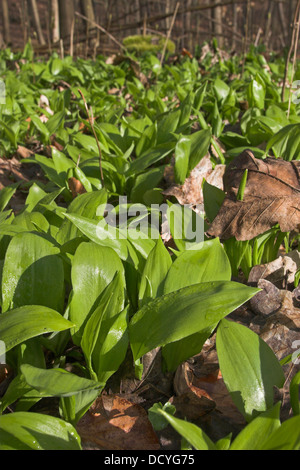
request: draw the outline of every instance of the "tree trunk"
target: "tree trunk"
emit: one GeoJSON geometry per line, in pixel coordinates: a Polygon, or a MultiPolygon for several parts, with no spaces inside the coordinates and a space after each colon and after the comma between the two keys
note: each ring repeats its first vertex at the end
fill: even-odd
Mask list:
{"type": "Polygon", "coordinates": [[[11,43],[10,28],[9,12],[7,0],[2,0],[2,6],[3,22],[4,34],[4,38],[6,45],[11,43]]]}
{"type": "MultiPolygon", "coordinates": [[[[215,7],[213,10],[214,27],[214,34],[216,35],[218,42],[219,47],[222,48],[223,46],[223,39],[222,32],[223,34],[222,21],[223,21],[222,14],[222,7],[215,7]]],[[[219,2],[217,1],[219,0],[215,0],[215,3],[219,2]]]]}
{"type": "Polygon", "coordinates": [[[59,7],[58,0],[50,0],[50,34],[51,40],[54,44],[58,42],[60,38],[59,17],[59,7]]]}
{"type": "Polygon", "coordinates": [[[69,39],[70,37],[71,32],[72,28],[72,24],[74,20],[74,1],[72,0],[59,0],[59,6],[60,28],[60,33],[61,39],[69,39]]]}
{"type": "Polygon", "coordinates": [[[238,29],[238,23],[237,6],[235,3],[233,6],[233,27],[232,44],[232,49],[233,51],[236,47],[236,36],[238,29]]]}
{"type": "Polygon", "coordinates": [[[40,19],[37,5],[36,0],[30,0],[30,3],[33,16],[35,30],[36,30],[37,35],[39,42],[41,45],[45,45],[47,43],[46,42],[44,38],[40,22],[40,19]]]}

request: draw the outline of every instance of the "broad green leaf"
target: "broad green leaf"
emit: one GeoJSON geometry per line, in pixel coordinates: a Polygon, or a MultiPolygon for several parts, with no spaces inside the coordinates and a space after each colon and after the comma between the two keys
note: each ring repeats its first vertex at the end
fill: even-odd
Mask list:
{"type": "Polygon", "coordinates": [[[191,141],[191,147],[189,161],[189,170],[193,170],[203,157],[207,154],[209,147],[211,139],[211,129],[204,129],[194,133],[190,135],[191,141]]]}
{"type": "Polygon", "coordinates": [[[88,410],[92,404],[97,398],[99,395],[99,390],[95,389],[91,389],[76,393],[75,395],[60,398],[60,407],[61,413],[64,419],[70,423],[75,426],[81,418],[88,410]]]}
{"type": "Polygon", "coordinates": [[[175,144],[174,142],[169,142],[159,145],[151,149],[149,149],[145,152],[138,158],[132,161],[126,173],[127,176],[135,175],[145,170],[152,165],[156,164],[162,160],[166,157],[174,150],[175,144]]]}
{"type": "Polygon", "coordinates": [[[89,242],[84,242],[79,245],[73,258],[71,275],[73,290],[73,294],[70,306],[70,320],[76,324],[77,340],[81,337],[83,330],[83,326],[89,316],[97,306],[97,301],[100,295],[112,280],[117,272],[120,271],[123,285],[125,285],[124,274],[124,269],[121,261],[117,254],[111,248],[102,246],[89,242]]]}
{"type": "MultiPolygon", "coordinates": [[[[105,208],[107,200],[107,193],[103,188],[102,190],[91,192],[93,193],[85,193],[78,196],[72,201],[68,207],[67,211],[67,215],[71,214],[97,220],[103,215],[105,208]]],[[[57,235],[57,239],[60,244],[64,244],[74,238],[78,237],[81,233],[79,229],[78,229],[67,217],[62,224],[57,235]]]]}
{"type": "MultiPolygon", "coordinates": [[[[164,286],[164,294],[170,293],[184,287],[202,282],[217,281],[230,281],[231,277],[231,269],[229,261],[219,239],[204,241],[190,250],[180,253],[173,263],[168,272],[164,286]],[[216,273],[216,266],[219,267],[216,273]]],[[[170,343],[163,347],[163,357],[166,362],[168,370],[175,370],[180,363],[200,352],[204,343],[211,334],[217,325],[217,322],[200,332],[174,342],[170,343]]]]}
{"type": "Polygon", "coordinates": [[[280,410],[281,404],[279,401],[275,406],[262,413],[247,425],[237,436],[234,440],[230,447],[230,450],[260,450],[264,443],[272,434],[275,431],[280,427],[280,410]]]}
{"type": "Polygon", "coordinates": [[[47,333],[55,331],[62,331],[74,327],[74,324],[62,317],[58,312],[46,307],[35,305],[30,306],[26,306],[0,314],[0,338],[5,344],[6,351],[8,351],[17,345],[31,338],[47,333]]]}
{"type": "Polygon", "coordinates": [[[107,309],[103,316],[100,332],[93,354],[93,361],[96,374],[98,380],[104,383],[117,371],[124,360],[125,359],[129,341],[128,336],[128,307],[111,318],[107,309]]]}
{"type": "Polygon", "coordinates": [[[145,192],[157,187],[164,175],[165,166],[159,166],[161,167],[151,169],[146,171],[147,172],[142,173],[135,178],[135,182],[130,195],[130,201],[134,203],[144,203],[146,202],[144,198],[145,192]]]}
{"type": "Polygon", "coordinates": [[[184,438],[197,450],[216,450],[216,446],[201,428],[192,423],[190,423],[182,419],[176,418],[172,415],[161,409],[157,409],[158,413],[160,413],[177,432],[184,438]]]}
{"type": "Polygon", "coordinates": [[[106,224],[104,220],[98,222],[78,215],[66,213],[65,216],[71,222],[87,237],[96,244],[105,247],[111,247],[123,261],[128,261],[136,266],[138,263],[138,259],[135,251],[131,243],[126,238],[126,233],[125,235],[116,227],[106,224]]]}
{"type": "Polygon", "coordinates": [[[166,294],[187,286],[203,282],[216,281],[231,281],[231,267],[227,256],[218,238],[214,239],[205,241],[196,245],[191,249],[180,253],[168,271],[164,287],[164,294],[166,294]],[[218,268],[216,271],[216,265],[218,268]]]}
{"type": "Polygon", "coordinates": [[[96,368],[98,370],[102,360],[100,351],[112,325],[115,320],[124,307],[124,276],[119,272],[117,272],[113,279],[103,291],[98,300],[96,308],[89,318],[85,325],[81,341],[81,346],[85,356],[88,366],[93,373],[96,368]]]}
{"type": "Polygon", "coordinates": [[[230,90],[230,87],[222,80],[218,78],[216,78],[213,83],[213,88],[218,101],[218,102],[222,102],[226,99],[229,94],[230,90]]]}
{"type": "Polygon", "coordinates": [[[139,292],[139,305],[142,306],[150,300],[160,296],[163,294],[164,284],[167,273],[172,264],[172,260],[160,237],[159,238],[156,244],[149,254],[142,274],[139,292]]]}
{"type": "Polygon", "coordinates": [[[31,121],[35,127],[37,129],[47,142],[48,142],[50,137],[50,133],[47,127],[41,120],[37,115],[30,115],[31,121]]]}
{"type": "Polygon", "coordinates": [[[36,390],[44,396],[52,397],[50,396],[68,397],[83,391],[98,389],[100,393],[103,386],[103,384],[97,381],[87,379],[76,375],[60,368],[44,369],[38,368],[24,363],[21,367],[21,371],[27,384],[31,387],[36,390]]]}
{"type": "Polygon", "coordinates": [[[189,166],[189,160],[191,145],[191,141],[189,136],[181,136],[178,141],[175,147],[175,164],[174,168],[175,176],[175,182],[182,185],[187,177],[189,166]]]}
{"type": "Polygon", "coordinates": [[[166,211],[168,226],[177,247],[180,251],[184,251],[190,248],[192,248],[204,239],[204,233],[206,230],[206,223],[201,215],[197,213],[186,205],[182,206],[178,204],[171,204],[168,200],[168,206],[166,211]]]}
{"type": "Polygon", "coordinates": [[[0,416],[0,450],[81,450],[81,443],[80,438],[75,429],[72,425],[58,418],[43,414],[26,412],[17,412],[0,416]]]}
{"type": "Polygon", "coordinates": [[[247,91],[247,95],[250,108],[251,107],[256,107],[260,109],[263,109],[265,104],[265,88],[263,84],[259,81],[254,79],[250,83],[247,91]]]}
{"type": "Polygon", "coordinates": [[[299,415],[300,415],[300,408],[299,393],[300,375],[300,371],[298,371],[293,377],[290,384],[290,400],[294,416],[299,415]]]}
{"type": "Polygon", "coordinates": [[[297,416],[290,418],[283,422],[279,428],[273,432],[269,438],[262,445],[260,450],[300,450],[300,415],[297,416]]]}
{"type": "Polygon", "coordinates": [[[284,382],[284,374],[281,366],[275,355],[269,346],[255,333],[246,327],[237,323],[226,320],[222,320],[218,326],[216,344],[220,367],[226,386],[232,397],[233,401],[249,422],[253,418],[256,412],[261,412],[265,411],[273,405],[273,386],[281,388],[284,382]]]}
{"type": "Polygon", "coordinates": [[[65,115],[65,111],[64,110],[56,113],[52,116],[49,119],[46,123],[46,126],[51,136],[52,135],[59,129],[59,128],[62,124],[64,120],[65,115]]]}
{"type": "Polygon", "coordinates": [[[176,109],[176,110],[169,112],[166,113],[163,117],[158,123],[157,130],[157,143],[159,144],[164,143],[169,141],[172,136],[171,134],[176,131],[181,115],[181,111],[180,109],[176,109]]]}
{"type": "Polygon", "coordinates": [[[186,287],[158,298],[143,306],[133,317],[129,326],[129,334],[134,360],[138,359],[150,350],[204,330],[213,325],[252,297],[259,290],[229,281],[218,281],[214,282],[207,282],[186,287]]]}
{"type": "Polygon", "coordinates": [[[10,200],[13,196],[15,194],[16,190],[19,185],[19,183],[16,183],[9,186],[4,187],[0,192],[0,212],[2,212],[6,207],[10,200]]]}
{"type": "Polygon", "coordinates": [[[3,267],[2,288],[2,307],[4,311],[26,305],[42,305],[60,311],[64,300],[64,277],[63,262],[59,255],[59,249],[54,246],[51,242],[39,235],[34,233],[21,233],[12,238],[7,250],[3,267]]]}
{"type": "Polygon", "coordinates": [[[225,193],[220,189],[212,185],[211,186],[206,180],[203,185],[203,189],[204,207],[205,213],[211,224],[218,213],[223,202],[225,197],[225,193]]]}

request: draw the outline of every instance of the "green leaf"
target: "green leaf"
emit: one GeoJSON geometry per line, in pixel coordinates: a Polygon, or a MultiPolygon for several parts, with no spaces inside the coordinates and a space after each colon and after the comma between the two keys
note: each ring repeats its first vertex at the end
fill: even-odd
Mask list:
{"type": "Polygon", "coordinates": [[[157,412],[161,414],[176,431],[183,437],[197,450],[216,450],[216,446],[210,439],[202,429],[197,426],[182,419],[176,418],[162,409],[158,409],[157,412]]]}
{"type": "Polygon", "coordinates": [[[189,161],[189,169],[190,171],[195,168],[202,158],[207,154],[209,147],[211,139],[211,129],[204,129],[194,133],[190,135],[191,141],[191,147],[189,161]]]}
{"type": "Polygon", "coordinates": [[[290,384],[290,401],[294,415],[300,415],[300,410],[299,393],[300,375],[300,371],[298,371],[293,377],[290,384]]]}
{"type": "Polygon", "coordinates": [[[46,126],[37,115],[31,115],[30,117],[32,122],[34,126],[39,132],[42,135],[46,142],[48,142],[50,138],[50,133],[47,127],[46,126]]]}
{"type": "Polygon", "coordinates": [[[189,160],[191,145],[191,141],[189,136],[181,136],[178,141],[175,148],[175,164],[174,168],[175,176],[175,182],[182,185],[187,177],[189,166],[189,160]]]}
{"type": "Polygon", "coordinates": [[[71,275],[73,290],[73,294],[70,306],[70,319],[77,325],[75,330],[76,334],[76,341],[78,341],[83,332],[83,326],[89,316],[97,306],[97,300],[106,287],[113,279],[116,273],[120,271],[122,280],[123,288],[125,284],[124,275],[124,269],[121,261],[117,254],[111,248],[102,246],[89,242],[84,242],[79,245],[73,258],[71,275]]]}
{"type": "Polygon", "coordinates": [[[0,416],[0,450],[81,450],[80,438],[75,429],[72,425],[60,419],[48,415],[36,413],[24,412],[17,412],[0,416]]]}
{"type": "Polygon", "coordinates": [[[27,384],[31,387],[36,390],[44,396],[52,397],[50,396],[68,397],[83,391],[98,389],[100,392],[104,384],[96,381],[80,377],[65,370],[60,368],[44,369],[38,368],[24,363],[21,367],[21,371],[27,384]]]}
{"type": "Polygon", "coordinates": [[[100,246],[112,248],[122,260],[127,261],[137,266],[138,262],[138,259],[135,251],[132,245],[118,229],[117,227],[112,227],[104,222],[102,221],[99,222],[77,215],[66,213],[65,216],[85,235],[92,241],[100,246]]]}
{"type": "Polygon", "coordinates": [[[6,207],[10,200],[13,196],[15,194],[16,190],[19,185],[19,183],[16,183],[9,186],[4,187],[0,192],[0,212],[2,212],[6,207]]]}
{"type": "Polygon", "coordinates": [[[250,108],[251,107],[256,107],[260,109],[264,109],[265,101],[265,88],[263,84],[262,84],[260,80],[252,80],[250,84],[249,85],[247,92],[247,96],[250,108]]]}
{"type": "Polygon", "coordinates": [[[271,435],[263,444],[260,450],[300,450],[300,415],[296,416],[288,419],[275,431],[271,435]]]}
{"type": "Polygon", "coordinates": [[[206,223],[201,215],[196,213],[195,211],[186,206],[179,206],[179,204],[173,204],[168,201],[168,207],[166,213],[168,222],[168,226],[174,240],[178,249],[181,251],[192,248],[204,239],[204,233],[206,230],[206,223]]]}
{"type": "MultiPolygon", "coordinates": [[[[231,269],[229,261],[218,238],[198,244],[192,249],[179,254],[169,270],[165,281],[164,290],[164,294],[170,293],[187,286],[202,282],[217,281],[229,281],[231,278],[231,269]],[[216,266],[218,266],[218,270],[216,273],[216,266]]],[[[163,356],[169,371],[175,370],[180,363],[200,352],[204,343],[217,325],[217,322],[202,331],[177,341],[170,343],[163,347],[163,356]]]]}
{"type": "Polygon", "coordinates": [[[217,281],[215,282],[207,282],[186,287],[158,298],[143,306],[133,317],[129,325],[129,334],[134,360],[138,359],[150,350],[204,330],[217,322],[239,306],[251,298],[259,290],[229,281],[217,281]]]}
{"type": "Polygon", "coordinates": [[[160,237],[159,238],[156,244],[149,254],[142,274],[139,292],[139,305],[142,306],[150,300],[160,296],[163,294],[164,282],[168,271],[172,264],[172,260],[160,237]]]}
{"type": "Polygon", "coordinates": [[[284,382],[284,374],[281,366],[275,355],[269,346],[254,332],[242,325],[226,320],[222,320],[218,326],[216,344],[220,367],[226,386],[232,397],[233,401],[249,422],[254,417],[256,412],[261,412],[265,411],[273,405],[273,386],[281,388],[284,382]]]}
{"type": "Polygon", "coordinates": [[[272,434],[275,431],[280,427],[280,410],[281,404],[279,401],[275,406],[266,411],[262,413],[247,425],[237,436],[234,440],[230,447],[230,450],[260,450],[264,443],[272,434]]]}
{"type": "Polygon", "coordinates": [[[176,407],[169,402],[166,402],[163,407],[161,403],[155,403],[148,411],[148,416],[151,423],[155,431],[160,431],[166,428],[168,424],[168,423],[164,416],[163,417],[159,411],[161,409],[170,414],[174,415],[176,411],[176,407]]]}
{"type": "Polygon", "coordinates": [[[97,221],[103,215],[105,208],[107,200],[107,192],[103,189],[89,193],[85,193],[78,196],[72,201],[68,207],[67,212],[66,218],[63,222],[61,226],[57,235],[57,239],[60,244],[63,244],[77,237],[81,234],[80,230],[74,224],[70,219],[69,221],[68,215],[71,214],[88,218],[93,219],[97,218],[97,221]]]}
{"type": "MultiPolygon", "coordinates": [[[[82,335],[81,346],[83,351],[89,368],[93,374],[96,369],[98,373],[101,371],[101,365],[103,357],[102,350],[106,339],[113,347],[114,339],[118,339],[119,333],[114,327],[113,330],[114,337],[108,340],[108,336],[113,324],[118,317],[119,312],[123,311],[125,298],[124,297],[124,278],[119,271],[117,272],[112,281],[105,288],[97,301],[97,306],[87,321],[82,335]]],[[[118,360],[118,353],[111,361],[118,360]]],[[[120,337],[123,337],[123,332],[121,332],[120,337]]]]}
{"type": "Polygon", "coordinates": [[[0,314],[0,338],[5,344],[6,351],[8,351],[18,344],[22,343],[31,338],[47,333],[55,331],[62,331],[74,327],[74,324],[64,318],[57,312],[49,308],[36,305],[31,306],[26,306],[0,314]]]}
{"type": "Polygon", "coordinates": [[[102,322],[98,339],[94,349],[92,358],[97,378],[100,381],[106,383],[109,378],[117,371],[124,360],[125,359],[129,341],[128,336],[128,305],[124,310],[113,316],[109,316],[113,313],[106,310],[103,316],[102,322]]]}
{"type": "Polygon", "coordinates": [[[225,193],[220,189],[212,185],[211,186],[206,180],[203,185],[203,189],[204,207],[205,213],[211,224],[218,213],[223,202],[225,198],[225,193]]]}
{"type": "Polygon", "coordinates": [[[231,266],[226,254],[218,238],[212,240],[208,240],[197,245],[195,244],[193,248],[184,252],[180,253],[173,263],[169,270],[165,281],[164,290],[164,294],[166,294],[187,286],[203,282],[216,281],[231,281],[231,266]],[[218,268],[216,271],[216,265],[218,268]]]}
{"type": "Polygon", "coordinates": [[[64,297],[64,275],[63,262],[59,255],[59,249],[54,246],[51,242],[39,235],[34,233],[21,233],[12,238],[7,250],[3,267],[2,288],[3,311],[5,311],[25,305],[42,305],[59,311],[62,309],[64,297]]]}

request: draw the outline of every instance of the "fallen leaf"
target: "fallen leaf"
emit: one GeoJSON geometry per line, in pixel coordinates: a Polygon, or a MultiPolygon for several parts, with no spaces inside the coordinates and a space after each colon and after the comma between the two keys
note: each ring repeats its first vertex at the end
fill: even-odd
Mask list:
{"type": "Polygon", "coordinates": [[[77,431],[81,438],[84,447],[93,445],[102,450],[159,450],[160,446],[158,438],[151,425],[146,412],[142,407],[116,395],[104,395],[96,400],[90,409],[80,420],[77,425],[77,431]]]}
{"type": "Polygon", "coordinates": [[[69,188],[72,193],[73,198],[80,194],[86,193],[86,190],[80,181],[73,177],[72,177],[68,179],[68,184],[69,188]]]}
{"type": "Polygon", "coordinates": [[[18,156],[25,159],[31,157],[34,153],[34,152],[27,148],[23,146],[19,145],[16,152],[17,152],[18,156]]]}
{"type": "Polygon", "coordinates": [[[232,162],[228,166],[224,175],[224,188],[226,196],[218,214],[207,232],[211,236],[218,237],[223,240],[234,237],[238,240],[249,240],[267,231],[278,223],[282,232],[288,232],[297,228],[300,223],[300,161],[294,161],[290,162],[278,159],[270,158],[263,160],[256,159],[250,150],[246,150],[232,162]],[[246,169],[248,174],[243,200],[238,200],[237,196],[241,180],[246,169]]]}
{"type": "Polygon", "coordinates": [[[248,279],[248,284],[256,287],[259,280],[264,279],[270,282],[275,285],[279,289],[285,289],[288,285],[294,284],[295,276],[296,272],[300,269],[300,254],[298,250],[294,250],[286,254],[278,257],[278,258],[268,263],[263,264],[254,266],[251,270],[248,279]]]}
{"type": "Polygon", "coordinates": [[[223,182],[222,180],[225,169],[225,165],[217,165],[213,171],[213,169],[209,154],[202,158],[196,167],[192,170],[190,174],[186,179],[183,185],[178,185],[174,184],[174,162],[170,166],[166,168],[166,172],[164,176],[166,181],[169,186],[163,193],[166,196],[175,196],[181,205],[197,205],[203,203],[202,183],[204,179],[213,185],[223,189],[223,182]]]}

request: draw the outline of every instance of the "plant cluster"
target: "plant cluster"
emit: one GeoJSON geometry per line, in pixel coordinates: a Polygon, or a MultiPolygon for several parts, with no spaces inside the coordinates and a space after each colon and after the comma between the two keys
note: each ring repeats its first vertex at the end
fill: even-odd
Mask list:
{"type": "MultiPolygon", "coordinates": [[[[141,204],[147,207],[146,219],[164,199],[162,186],[165,170],[173,157],[175,182],[180,185],[209,151],[212,164],[226,164],[245,149],[250,149],[258,159],[268,154],[290,160],[299,158],[299,138],[300,106],[292,102],[288,116],[288,95],[283,103],[280,96],[284,66],[284,59],[272,58],[268,61],[254,49],[247,55],[243,77],[239,57],[216,60],[211,52],[200,61],[188,57],[162,66],[156,56],[148,53],[139,58],[141,71],[147,79],[146,86],[126,59],[116,65],[109,65],[102,56],[95,61],[63,59],[54,54],[46,61],[36,60],[29,44],[22,54],[15,55],[9,50],[1,51],[0,72],[6,86],[6,105],[0,105],[0,150],[9,158],[21,144],[34,153],[23,162],[39,164],[48,182],[33,181],[25,185],[14,183],[0,191],[0,269],[1,291],[0,340],[4,342],[7,362],[15,375],[1,399],[0,449],[81,449],[76,424],[104,389],[109,379],[120,368],[129,350],[138,378],[142,373],[142,357],[154,348],[161,347],[165,369],[172,372],[185,360],[200,352],[206,340],[217,331],[217,349],[222,375],[236,405],[249,423],[233,443],[228,436],[215,444],[198,427],[174,417],[171,407],[158,404],[148,412],[156,430],[169,422],[184,438],[185,445],[200,449],[292,449],[300,447],[299,422],[298,375],[293,379],[290,392],[294,416],[281,424],[279,419],[280,403],[273,404],[273,386],[283,387],[284,377],[282,366],[271,349],[257,334],[225,317],[257,293],[258,289],[231,280],[241,268],[247,277],[252,266],[275,258],[282,240],[290,250],[289,234],[282,234],[278,226],[248,242],[239,242],[233,238],[222,244],[218,238],[198,241],[176,237],[178,225],[182,225],[182,214],[172,199],[168,200],[168,220],[176,248],[168,250],[160,236],[150,238],[150,221],[142,238],[133,237],[130,227],[137,227],[141,219],[137,212],[124,223],[120,217],[113,236],[104,216],[107,203],[114,205],[116,215],[121,214],[120,197],[128,196],[128,209],[141,204]],[[59,418],[30,411],[37,403],[47,397],[57,397],[59,418]],[[11,199],[20,188],[26,194],[23,210],[15,214],[9,207],[11,199]],[[82,189],[74,195],[69,186],[72,178],[82,189]],[[66,363],[73,363],[72,372],[66,369],[66,363]],[[86,113],[86,102],[90,108],[89,119],[86,113]]],[[[224,198],[222,191],[204,183],[205,225],[214,219],[224,198]]],[[[185,212],[185,228],[201,216],[190,209],[185,212]]]]}

